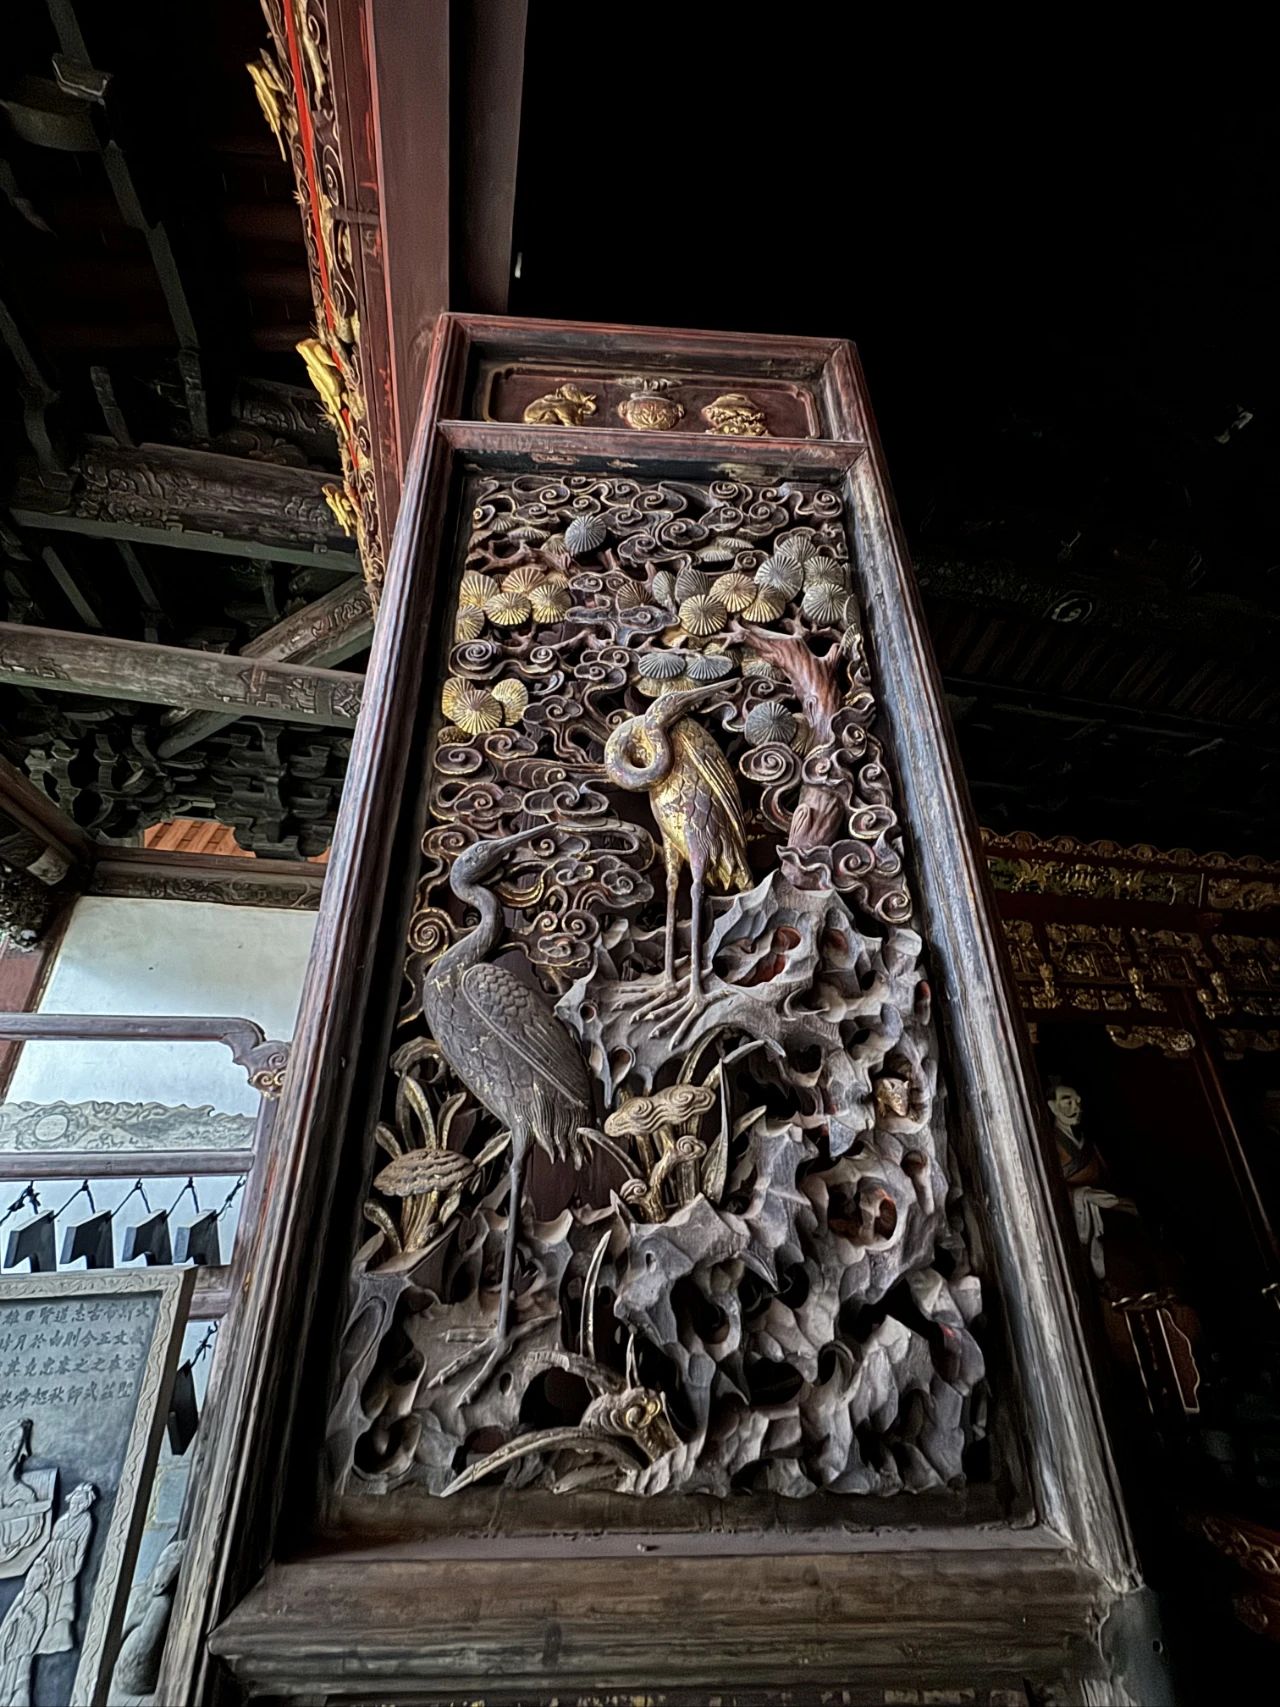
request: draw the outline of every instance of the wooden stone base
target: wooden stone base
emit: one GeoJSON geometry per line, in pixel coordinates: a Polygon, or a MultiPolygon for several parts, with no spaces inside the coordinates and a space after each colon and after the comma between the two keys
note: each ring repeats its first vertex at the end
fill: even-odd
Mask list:
{"type": "MultiPolygon", "coordinates": [[[[979,1535],[968,1550],[911,1548],[901,1529],[882,1547],[845,1555],[674,1558],[658,1545],[643,1557],[601,1559],[582,1536],[575,1557],[555,1560],[430,1560],[352,1554],[275,1566],[211,1638],[211,1646],[254,1696],[338,1700],[421,1701],[464,1691],[469,1702],[490,1681],[494,1701],[571,1700],[574,1692],[681,1691],[689,1701],[741,1688],[755,1701],[978,1700],[959,1691],[1011,1691],[1006,1700],[1024,1703],[1026,1681],[1043,1694],[1090,1677],[1107,1690],[1108,1663],[1085,1635],[1106,1616],[1095,1575],[1006,1534],[987,1551],[979,1535]],[[934,1696],[884,1692],[934,1690],[934,1696]]],[[[1089,1700],[1125,1699],[1102,1692],[1089,1700]]]]}

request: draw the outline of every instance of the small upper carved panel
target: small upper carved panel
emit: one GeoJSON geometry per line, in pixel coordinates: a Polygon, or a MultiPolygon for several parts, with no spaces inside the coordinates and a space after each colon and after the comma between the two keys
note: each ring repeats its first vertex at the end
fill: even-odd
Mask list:
{"type": "Polygon", "coordinates": [[[482,384],[481,413],[484,419],[547,426],[608,428],[641,432],[675,432],[751,438],[807,438],[821,435],[819,411],[810,389],[802,383],[725,376],[689,375],[564,373],[530,367],[515,367],[489,372],[482,384]]]}

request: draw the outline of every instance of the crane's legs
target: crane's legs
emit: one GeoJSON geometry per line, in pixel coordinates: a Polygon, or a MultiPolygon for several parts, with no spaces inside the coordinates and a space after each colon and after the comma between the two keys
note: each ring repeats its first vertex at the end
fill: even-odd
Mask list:
{"type": "Polygon", "coordinates": [[[670,1005],[677,992],[675,965],[677,926],[677,902],[681,863],[681,853],[673,844],[664,840],[664,854],[667,888],[663,976],[657,994],[643,1006],[637,1009],[633,1017],[637,1020],[656,1016],[670,1005]]]}
{"type": "Polygon", "coordinates": [[[697,1018],[703,1003],[702,976],[702,920],[704,889],[704,872],[701,859],[691,859],[690,967],[687,986],[682,990],[676,985],[674,970],[675,926],[675,900],[679,877],[680,857],[667,848],[668,898],[666,941],[666,963],[662,990],[657,997],[635,1011],[634,1019],[655,1019],[658,1030],[665,1031],[674,1026],[670,1041],[671,1047],[676,1047],[697,1018]]]}
{"type": "Polygon", "coordinates": [[[702,916],[704,877],[700,864],[692,870],[692,883],[690,929],[690,971],[688,993],[688,1002],[696,1008],[701,1005],[702,997],[702,916]]]}
{"type": "Polygon", "coordinates": [[[510,1186],[508,1220],[505,1234],[499,1310],[495,1329],[482,1342],[451,1363],[432,1379],[431,1386],[441,1386],[484,1353],[483,1363],[459,1395],[458,1405],[468,1404],[482,1387],[506,1353],[514,1337],[509,1325],[515,1253],[519,1235],[525,1171],[529,1150],[529,1136],[513,1127],[511,1133],[510,1186]]]}
{"type": "Polygon", "coordinates": [[[669,988],[675,985],[675,951],[677,898],[680,872],[680,853],[668,842],[664,847],[667,887],[667,899],[664,956],[664,982],[669,988]]]}

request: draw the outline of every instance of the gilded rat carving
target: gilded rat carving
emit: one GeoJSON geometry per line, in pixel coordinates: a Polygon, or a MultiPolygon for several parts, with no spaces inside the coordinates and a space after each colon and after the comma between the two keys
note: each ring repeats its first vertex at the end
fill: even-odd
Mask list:
{"type": "Polygon", "coordinates": [[[339,1486],[387,1494],[407,1483],[449,1498],[486,1486],[716,1494],[898,1491],[956,1484],[981,1427],[980,1291],[963,1241],[923,956],[860,619],[841,498],[830,487],[523,474],[475,478],[430,751],[421,872],[408,937],[403,1000],[364,1208],[370,1234],[354,1261],[351,1315],[330,1422],[331,1465],[339,1486]]]}
{"type": "Polygon", "coordinates": [[[544,394],[527,405],[523,412],[523,420],[526,424],[580,426],[597,411],[597,400],[595,395],[570,382],[565,382],[550,393],[544,394]]]}

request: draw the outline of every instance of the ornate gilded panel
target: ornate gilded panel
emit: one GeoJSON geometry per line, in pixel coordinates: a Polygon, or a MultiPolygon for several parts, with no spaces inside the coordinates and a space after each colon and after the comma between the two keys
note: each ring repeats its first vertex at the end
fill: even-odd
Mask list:
{"type": "Polygon", "coordinates": [[[752,438],[812,438],[821,432],[819,403],[811,385],[775,379],[736,378],[698,373],[615,373],[554,369],[524,364],[492,368],[481,376],[476,408],[482,419],[548,426],[608,428],[645,432],[678,432],[752,438]]]}
{"type": "Polygon", "coordinates": [[[339,1487],[386,1493],[406,1485],[444,1496],[481,1481],[521,1488],[738,1493],[890,1492],[959,1484],[980,1425],[981,1354],[971,1328],[981,1302],[963,1231],[923,955],[855,588],[858,581],[840,498],[827,487],[525,475],[477,479],[456,583],[426,786],[427,818],[396,1050],[390,1065],[329,1445],[339,1487]]]}

